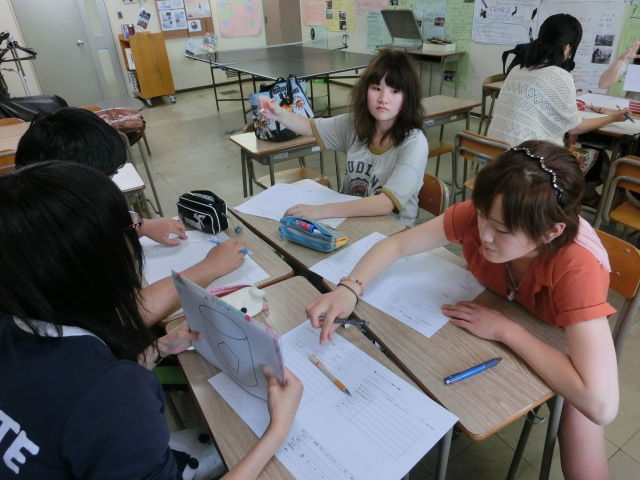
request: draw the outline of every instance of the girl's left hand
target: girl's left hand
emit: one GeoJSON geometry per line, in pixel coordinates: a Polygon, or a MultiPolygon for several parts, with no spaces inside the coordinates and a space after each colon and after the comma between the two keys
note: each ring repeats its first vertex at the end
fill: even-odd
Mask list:
{"type": "Polygon", "coordinates": [[[514,323],[497,311],[474,302],[459,302],[454,305],[442,305],[442,312],[451,319],[451,323],[470,332],[475,335],[489,340],[502,341],[505,331],[514,323]]]}
{"type": "Polygon", "coordinates": [[[323,210],[321,205],[309,205],[299,204],[288,208],[284,214],[284,216],[293,216],[305,218],[310,219],[321,219],[326,217],[323,214],[323,210]]]}
{"type": "Polygon", "coordinates": [[[191,347],[193,341],[200,339],[201,335],[199,332],[194,332],[189,329],[188,325],[185,321],[183,324],[167,333],[167,334],[159,338],[157,343],[160,354],[163,357],[170,355],[181,353],[191,347]]]}

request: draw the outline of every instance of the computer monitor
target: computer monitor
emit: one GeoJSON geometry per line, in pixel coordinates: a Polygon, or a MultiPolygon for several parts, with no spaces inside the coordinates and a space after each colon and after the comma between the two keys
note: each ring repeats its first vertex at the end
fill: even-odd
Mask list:
{"type": "Polygon", "coordinates": [[[421,43],[423,41],[420,29],[418,26],[416,19],[412,10],[393,10],[380,10],[388,30],[392,38],[392,40],[396,38],[414,40],[421,43]]]}

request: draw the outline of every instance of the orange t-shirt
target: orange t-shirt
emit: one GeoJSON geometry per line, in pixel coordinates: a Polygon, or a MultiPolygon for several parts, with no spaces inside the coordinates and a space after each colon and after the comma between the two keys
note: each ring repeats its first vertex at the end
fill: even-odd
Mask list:
{"type": "MultiPolygon", "coordinates": [[[[615,309],[607,302],[609,282],[609,274],[590,251],[573,241],[559,250],[553,257],[545,259],[539,257],[530,265],[529,269],[521,281],[515,300],[530,312],[545,322],[558,327],[615,314],[615,309]]],[[[508,288],[506,264],[489,262],[482,254],[477,221],[477,214],[471,200],[455,204],[446,210],[444,220],[445,232],[449,241],[462,245],[463,253],[469,269],[479,282],[497,294],[507,296],[508,288]]]]}

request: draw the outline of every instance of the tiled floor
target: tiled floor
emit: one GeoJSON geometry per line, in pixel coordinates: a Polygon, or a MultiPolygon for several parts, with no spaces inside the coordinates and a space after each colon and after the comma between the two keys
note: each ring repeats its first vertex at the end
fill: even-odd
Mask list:
{"type": "MultiPolygon", "coordinates": [[[[200,188],[213,190],[230,204],[238,203],[242,199],[241,176],[239,149],[228,140],[229,134],[241,131],[245,123],[238,105],[233,102],[221,103],[221,112],[216,112],[212,90],[200,90],[177,95],[177,103],[159,102],[152,108],[144,108],[143,113],[147,122],[147,133],[152,151],[151,167],[166,216],[176,214],[175,202],[180,193],[200,188]]],[[[617,480],[631,480],[640,478],[640,371],[640,328],[637,322],[625,346],[620,366],[621,404],[617,419],[606,428],[607,446],[611,476],[617,480]]],[[[477,442],[460,435],[453,442],[449,466],[449,479],[493,480],[505,477],[522,424],[520,420],[487,439],[477,442]]],[[[517,478],[524,480],[537,478],[545,429],[543,425],[534,428],[517,478]]],[[[199,420],[187,394],[174,392],[173,396],[188,426],[199,420]]],[[[434,454],[430,453],[412,472],[411,479],[431,478],[434,468],[434,454]]],[[[337,86],[332,92],[332,104],[346,104],[346,90],[337,86]]],[[[450,140],[463,123],[449,124],[445,131],[445,141],[450,140]]],[[[557,450],[553,465],[551,479],[562,479],[557,450]]],[[[448,180],[450,160],[444,156],[440,176],[448,180]]],[[[327,173],[334,178],[333,161],[327,161],[327,173]]],[[[429,131],[428,136],[432,139],[437,138],[437,131],[429,131]]],[[[430,162],[428,172],[434,173],[435,162],[430,162]]],[[[311,160],[309,167],[318,168],[317,160],[311,160]]],[[[265,169],[257,171],[259,175],[268,173],[265,169]]],[[[150,190],[147,198],[152,198],[150,190]]]]}

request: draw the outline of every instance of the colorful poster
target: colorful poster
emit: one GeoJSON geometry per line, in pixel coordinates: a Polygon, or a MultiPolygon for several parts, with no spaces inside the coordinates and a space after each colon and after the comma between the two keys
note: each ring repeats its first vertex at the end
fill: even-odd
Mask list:
{"type": "Polygon", "coordinates": [[[389,4],[389,0],[354,0],[356,14],[366,14],[370,11],[375,10],[379,10],[388,8],[389,4]]]}
{"type": "Polygon", "coordinates": [[[473,24],[473,40],[480,43],[485,43],[505,45],[512,45],[529,42],[536,36],[537,16],[540,5],[540,0],[477,0],[474,5],[473,24]]]}
{"type": "Polygon", "coordinates": [[[378,46],[391,44],[392,40],[385,23],[379,10],[372,10],[366,13],[366,32],[367,50],[374,52],[376,51],[378,46]]]}
{"type": "MultiPolygon", "coordinates": [[[[449,0],[447,6],[445,30],[445,39],[456,43],[456,50],[469,52],[471,45],[471,26],[474,7],[474,3],[463,0],[449,0]]],[[[458,57],[456,71],[458,90],[466,90],[469,65],[469,53],[458,57]]]]}
{"type": "Polygon", "coordinates": [[[159,12],[161,24],[161,29],[164,31],[176,30],[175,22],[172,10],[163,10],[159,12]]]}
{"type": "Polygon", "coordinates": [[[175,25],[175,29],[187,29],[187,26],[186,13],[184,9],[176,9],[178,10],[173,10],[173,14],[175,25]]]}
{"type": "Polygon", "coordinates": [[[325,26],[325,10],[326,0],[302,0],[301,6],[302,10],[302,19],[304,24],[308,26],[325,26]]]}
{"type": "Polygon", "coordinates": [[[195,0],[184,0],[187,17],[189,20],[196,19],[207,18],[211,17],[211,12],[210,5],[208,0],[203,1],[195,0]]]}
{"type": "Polygon", "coordinates": [[[419,25],[421,29],[422,38],[425,40],[435,37],[445,39],[445,22],[447,6],[447,0],[417,0],[414,12],[419,25]]]}
{"type": "Polygon", "coordinates": [[[325,23],[328,30],[335,32],[349,32],[353,31],[355,16],[353,8],[353,0],[325,0],[325,4],[326,8],[325,13],[325,23]]]}
{"type": "Polygon", "coordinates": [[[216,5],[218,17],[220,24],[220,35],[226,38],[258,35],[262,30],[262,26],[263,20],[260,0],[217,0],[216,5]]]}
{"type": "Polygon", "coordinates": [[[146,31],[148,27],[150,21],[151,15],[151,11],[141,8],[138,12],[138,17],[136,22],[136,26],[138,26],[141,30],[146,31]]]}
{"type": "Polygon", "coordinates": [[[625,20],[626,3],[622,1],[595,2],[577,1],[564,1],[546,1],[542,3],[539,21],[539,25],[548,17],[557,13],[567,13],[575,17],[580,21],[583,30],[582,38],[574,59],[576,65],[575,69],[571,72],[577,89],[589,90],[603,92],[597,85],[600,76],[614,58],[620,41],[619,36],[623,32],[622,27],[625,20]]]}

